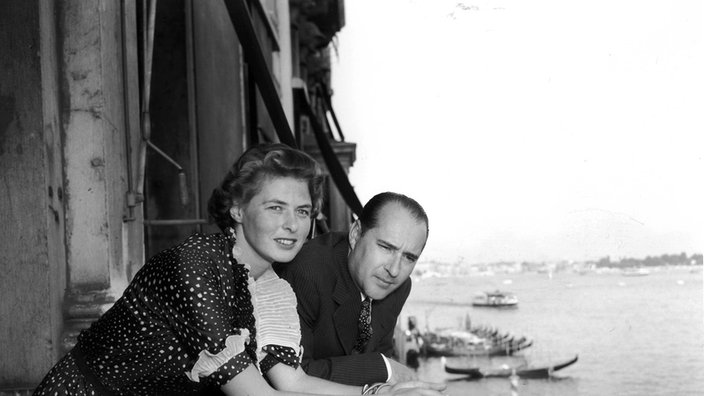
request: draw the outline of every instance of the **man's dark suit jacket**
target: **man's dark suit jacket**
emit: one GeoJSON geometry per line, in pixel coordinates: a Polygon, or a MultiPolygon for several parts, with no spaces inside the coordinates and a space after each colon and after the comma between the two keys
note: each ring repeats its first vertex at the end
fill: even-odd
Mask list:
{"type": "Polygon", "coordinates": [[[305,371],[310,375],[341,383],[355,385],[387,381],[386,367],[380,354],[390,357],[393,352],[393,335],[396,322],[411,289],[410,278],[384,299],[372,302],[372,322],[373,334],[363,353],[352,353],[358,334],[358,319],[361,308],[361,294],[349,274],[347,257],[349,250],[347,234],[332,232],[320,236],[307,242],[292,262],[275,264],[277,274],[289,282],[297,296],[304,352],[302,365],[305,371]]]}

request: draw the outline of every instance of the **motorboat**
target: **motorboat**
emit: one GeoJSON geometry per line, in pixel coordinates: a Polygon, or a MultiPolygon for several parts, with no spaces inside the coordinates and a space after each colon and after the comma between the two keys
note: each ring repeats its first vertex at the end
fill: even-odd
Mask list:
{"type": "Polygon", "coordinates": [[[480,293],[474,296],[472,300],[472,305],[479,307],[513,307],[517,306],[518,302],[518,298],[513,294],[508,292],[504,292],[498,290],[491,292],[486,292],[480,293]]]}
{"type": "Polygon", "coordinates": [[[625,276],[646,276],[650,274],[649,270],[645,268],[637,268],[633,267],[635,268],[626,268],[622,270],[622,275],[625,276]]]}

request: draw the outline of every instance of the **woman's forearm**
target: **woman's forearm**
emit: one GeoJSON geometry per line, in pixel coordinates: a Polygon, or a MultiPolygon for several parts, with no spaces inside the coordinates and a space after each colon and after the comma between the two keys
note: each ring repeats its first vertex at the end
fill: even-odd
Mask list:
{"type": "Polygon", "coordinates": [[[316,394],[321,395],[360,395],[362,388],[357,386],[352,386],[340,384],[307,375],[299,366],[298,370],[283,364],[278,364],[266,373],[276,389],[271,388],[254,366],[250,366],[227,383],[221,389],[228,396],[302,396],[316,394]]]}
{"type": "MultiPolygon", "coordinates": [[[[356,396],[362,394],[362,387],[344,385],[309,376],[299,367],[295,369],[284,364],[276,364],[267,374],[270,380],[277,389],[273,389],[264,379],[255,366],[251,365],[221,388],[227,396],[288,396],[323,395],[340,395],[356,396]]],[[[387,385],[379,392],[392,395],[417,396],[442,396],[442,392],[445,388],[445,384],[436,384],[419,381],[411,381],[392,385],[387,385]]]]}
{"type": "Polygon", "coordinates": [[[307,375],[300,366],[295,369],[289,366],[282,364],[278,364],[271,369],[267,375],[275,387],[280,390],[310,394],[335,395],[361,395],[362,387],[341,384],[315,377],[307,375]]]}

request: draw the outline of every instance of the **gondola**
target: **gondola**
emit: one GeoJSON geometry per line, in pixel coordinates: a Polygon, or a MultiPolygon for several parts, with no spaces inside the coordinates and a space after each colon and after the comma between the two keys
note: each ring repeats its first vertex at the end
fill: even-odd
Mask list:
{"type": "Polygon", "coordinates": [[[452,374],[460,374],[468,376],[471,379],[477,379],[487,377],[510,377],[514,371],[517,376],[521,378],[528,378],[532,379],[539,378],[549,378],[555,372],[576,363],[579,355],[575,355],[575,357],[562,363],[543,367],[537,367],[519,366],[514,368],[506,367],[484,369],[476,367],[454,367],[446,365],[445,358],[441,361],[446,372],[452,374]]]}
{"type": "Polygon", "coordinates": [[[473,345],[460,342],[456,339],[435,337],[437,338],[424,337],[424,341],[423,352],[425,356],[510,356],[533,345],[533,341],[522,337],[518,340],[504,341],[497,341],[486,344],[473,345]]]}

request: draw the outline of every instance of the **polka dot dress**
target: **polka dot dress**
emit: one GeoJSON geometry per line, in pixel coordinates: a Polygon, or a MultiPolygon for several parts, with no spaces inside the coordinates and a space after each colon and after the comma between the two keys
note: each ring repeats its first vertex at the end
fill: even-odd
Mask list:
{"type": "Polygon", "coordinates": [[[36,390],[34,395],[102,395],[100,387],[116,395],[152,395],[193,394],[224,385],[251,364],[258,365],[263,374],[279,362],[295,367],[299,364],[300,353],[290,346],[265,345],[257,352],[257,331],[248,269],[234,260],[231,255],[232,241],[220,234],[205,235],[195,234],[181,244],[156,255],[140,270],[123,295],[98,321],[79,335],[77,346],[85,357],[85,365],[99,382],[98,387],[80,371],[75,349],[64,357],[47,375],[36,390]],[[250,334],[243,349],[206,376],[196,376],[197,382],[187,376],[197,362],[202,351],[210,355],[222,354],[228,337],[241,335],[250,334]]]}

